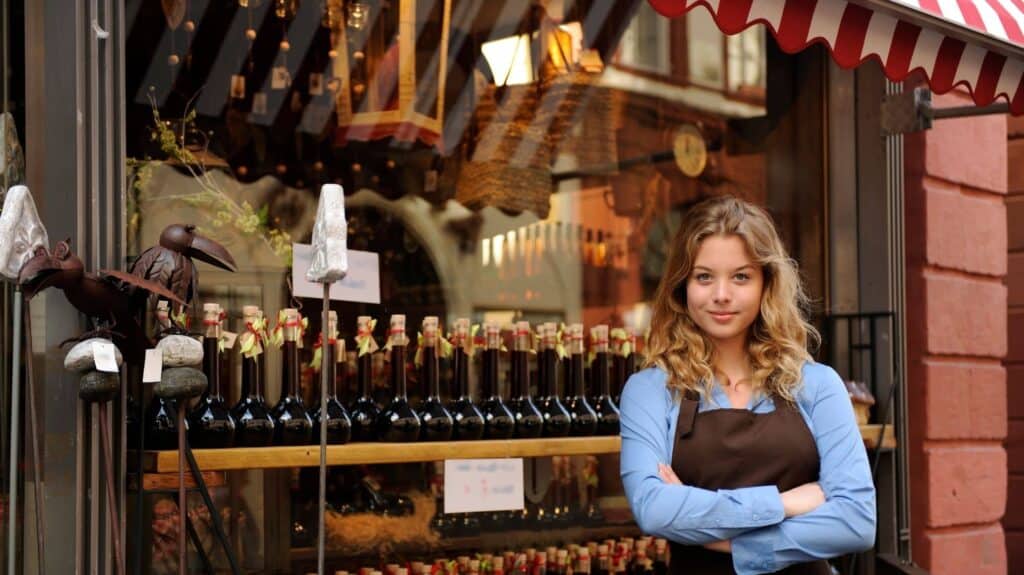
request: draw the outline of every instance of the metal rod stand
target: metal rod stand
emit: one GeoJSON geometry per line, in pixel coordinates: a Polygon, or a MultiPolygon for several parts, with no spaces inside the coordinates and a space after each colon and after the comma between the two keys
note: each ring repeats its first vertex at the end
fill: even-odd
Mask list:
{"type": "Polygon", "coordinates": [[[116,505],[116,497],[114,485],[115,479],[113,469],[110,435],[110,425],[107,413],[107,401],[98,402],[98,413],[101,438],[101,450],[104,467],[107,501],[108,521],[112,539],[117,570],[118,575],[125,575],[125,566],[121,543],[121,532],[116,505]]]}
{"type": "Polygon", "coordinates": [[[31,311],[26,299],[23,310],[24,318],[24,339],[26,383],[27,398],[26,399],[33,456],[35,504],[37,559],[38,575],[45,575],[45,557],[43,540],[46,532],[44,518],[44,501],[42,485],[43,477],[39,444],[38,415],[36,411],[33,370],[31,328],[31,311]]]}
{"type": "Polygon", "coordinates": [[[178,511],[179,515],[178,550],[178,571],[179,575],[187,575],[187,543],[186,538],[187,528],[186,524],[187,508],[187,494],[184,477],[185,461],[185,422],[184,413],[185,409],[184,400],[179,400],[177,407],[178,459],[178,511]]]}
{"type": "Polygon", "coordinates": [[[20,288],[16,287],[14,297],[14,329],[13,336],[11,414],[10,428],[9,487],[10,491],[9,498],[7,544],[7,573],[16,574],[16,558],[18,499],[18,467],[20,416],[20,381],[21,361],[22,294],[20,288]]]}
{"type": "Polygon", "coordinates": [[[240,571],[233,550],[226,534],[220,514],[214,505],[213,501],[186,437],[185,448],[185,453],[190,470],[199,492],[210,513],[215,534],[224,551],[233,575],[239,575],[240,571]]]}
{"type": "Polygon", "coordinates": [[[322,341],[321,368],[320,408],[320,453],[319,476],[318,515],[318,575],[325,575],[325,525],[327,458],[327,408],[328,367],[327,363],[329,355],[324,348],[330,345],[328,335],[330,283],[326,281],[323,285],[322,327],[321,343],[322,341]]]}

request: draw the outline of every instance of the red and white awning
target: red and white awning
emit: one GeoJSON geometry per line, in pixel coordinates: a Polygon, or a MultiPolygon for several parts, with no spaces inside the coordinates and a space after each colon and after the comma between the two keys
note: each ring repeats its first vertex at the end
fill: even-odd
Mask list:
{"type": "Polygon", "coordinates": [[[785,52],[794,53],[815,42],[826,43],[839,66],[852,68],[870,58],[878,59],[883,65],[887,76],[894,81],[903,80],[910,72],[919,69],[926,73],[933,92],[942,93],[961,85],[969,89],[977,105],[987,105],[999,97],[1006,98],[1013,114],[1024,114],[1024,0],[860,0],[853,2],[842,0],[648,0],[658,12],[671,17],[678,16],[699,5],[707,7],[724,33],[735,34],[756,23],[767,24],[785,52]]]}

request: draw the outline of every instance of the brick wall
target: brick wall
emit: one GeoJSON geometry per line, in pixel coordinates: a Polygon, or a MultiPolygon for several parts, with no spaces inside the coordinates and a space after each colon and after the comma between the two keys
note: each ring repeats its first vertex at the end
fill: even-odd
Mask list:
{"type": "Polygon", "coordinates": [[[1009,573],[1024,573],[1024,117],[1008,118],[1008,194],[1006,199],[1008,240],[1008,276],[1009,348],[1005,363],[1007,376],[1008,414],[1008,436],[1006,442],[1008,458],[1008,477],[1009,493],[1003,525],[1006,535],[1009,573]]]}
{"type": "MultiPolygon", "coordinates": [[[[905,138],[907,289],[909,446],[913,553],[915,562],[936,574],[1007,574],[1007,556],[1002,523],[1007,497],[1007,452],[1002,444],[1007,434],[1006,371],[1002,362],[1007,353],[1007,289],[1003,282],[1007,272],[1006,194],[1007,190],[1006,119],[1004,115],[937,121],[933,129],[905,138]]],[[[936,107],[970,104],[966,95],[936,96],[936,107]]]]}

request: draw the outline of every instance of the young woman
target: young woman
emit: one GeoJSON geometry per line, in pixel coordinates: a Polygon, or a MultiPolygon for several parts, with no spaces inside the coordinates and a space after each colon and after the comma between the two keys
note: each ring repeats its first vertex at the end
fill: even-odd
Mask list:
{"type": "Polygon", "coordinates": [[[813,362],[806,348],[818,336],[799,311],[805,299],[795,264],[787,255],[769,216],[760,208],[735,198],[715,198],[699,204],[687,214],[677,235],[654,302],[646,369],[631,377],[621,396],[621,473],[626,494],[641,530],[671,541],[671,573],[708,574],[798,573],[828,575],[831,571],[824,559],[871,548],[875,539],[875,493],[866,454],[845,386],[832,368],[813,362]]]}

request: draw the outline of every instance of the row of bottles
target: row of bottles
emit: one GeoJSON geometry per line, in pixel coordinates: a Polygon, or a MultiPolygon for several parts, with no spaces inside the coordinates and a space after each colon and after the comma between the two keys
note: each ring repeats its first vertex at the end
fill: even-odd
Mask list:
{"type": "MultiPolygon", "coordinates": [[[[501,553],[480,553],[473,555],[459,555],[454,560],[446,558],[436,558],[432,562],[412,561],[405,563],[387,563],[382,568],[370,567],[360,567],[353,575],[558,575],[667,575],[669,567],[670,554],[667,540],[646,536],[638,538],[607,539],[602,541],[590,541],[584,544],[571,544],[565,547],[550,546],[544,549],[531,548],[518,551],[505,551],[501,553]]],[[[349,575],[350,571],[338,570],[334,575],[349,575]]]]}
{"type": "MultiPolygon", "coordinates": [[[[283,310],[276,333],[280,333],[283,364],[281,398],[271,409],[264,398],[264,346],[269,342],[265,319],[257,306],[243,307],[243,332],[238,338],[241,357],[241,397],[230,409],[222,393],[223,310],[216,304],[205,304],[203,324],[204,367],[210,384],[187,419],[190,441],[194,447],[213,448],[233,446],[302,445],[319,442],[320,418],[326,414],[328,443],[339,444],[356,441],[404,442],[607,435],[619,433],[617,398],[612,395],[611,379],[619,389],[636,367],[629,339],[621,334],[615,338],[615,353],[610,352],[608,327],[603,325],[591,329],[591,366],[586,368],[583,325],[569,325],[565,348],[557,325],[547,322],[537,328],[538,397],[530,395],[530,362],[535,337],[528,322],[518,322],[514,327],[510,357],[510,396],[506,402],[499,389],[499,371],[502,336],[498,323],[484,323],[482,342],[465,318],[457,320],[448,339],[443,338],[437,317],[424,318],[415,357],[425,397],[414,407],[408,399],[406,361],[409,342],[404,315],[394,314],[390,319],[384,351],[390,362],[391,400],[381,407],[372,396],[372,357],[378,349],[372,334],[375,322],[364,315],[357,319],[355,363],[359,397],[346,403],[336,390],[338,375],[347,371],[344,364],[348,357],[344,340],[338,337],[336,312],[329,312],[326,344],[318,341],[315,347],[327,356],[328,407],[307,410],[300,395],[302,319],[296,309],[283,310]],[[474,350],[481,345],[481,400],[477,403],[469,392],[469,376],[474,350]],[[450,357],[452,377],[450,401],[442,399],[439,358],[450,357]],[[558,393],[557,377],[561,369],[566,385],[564,397],[558,393]],[[588,396],[588,371],[594,393],[588,396]]],[[[146,443],[148,449],[175,449],[175,404],[155,397],[146,416],[146,443]]],[[[167,318],[158,315],[158,323],[167,324],[167,318]]]]}

